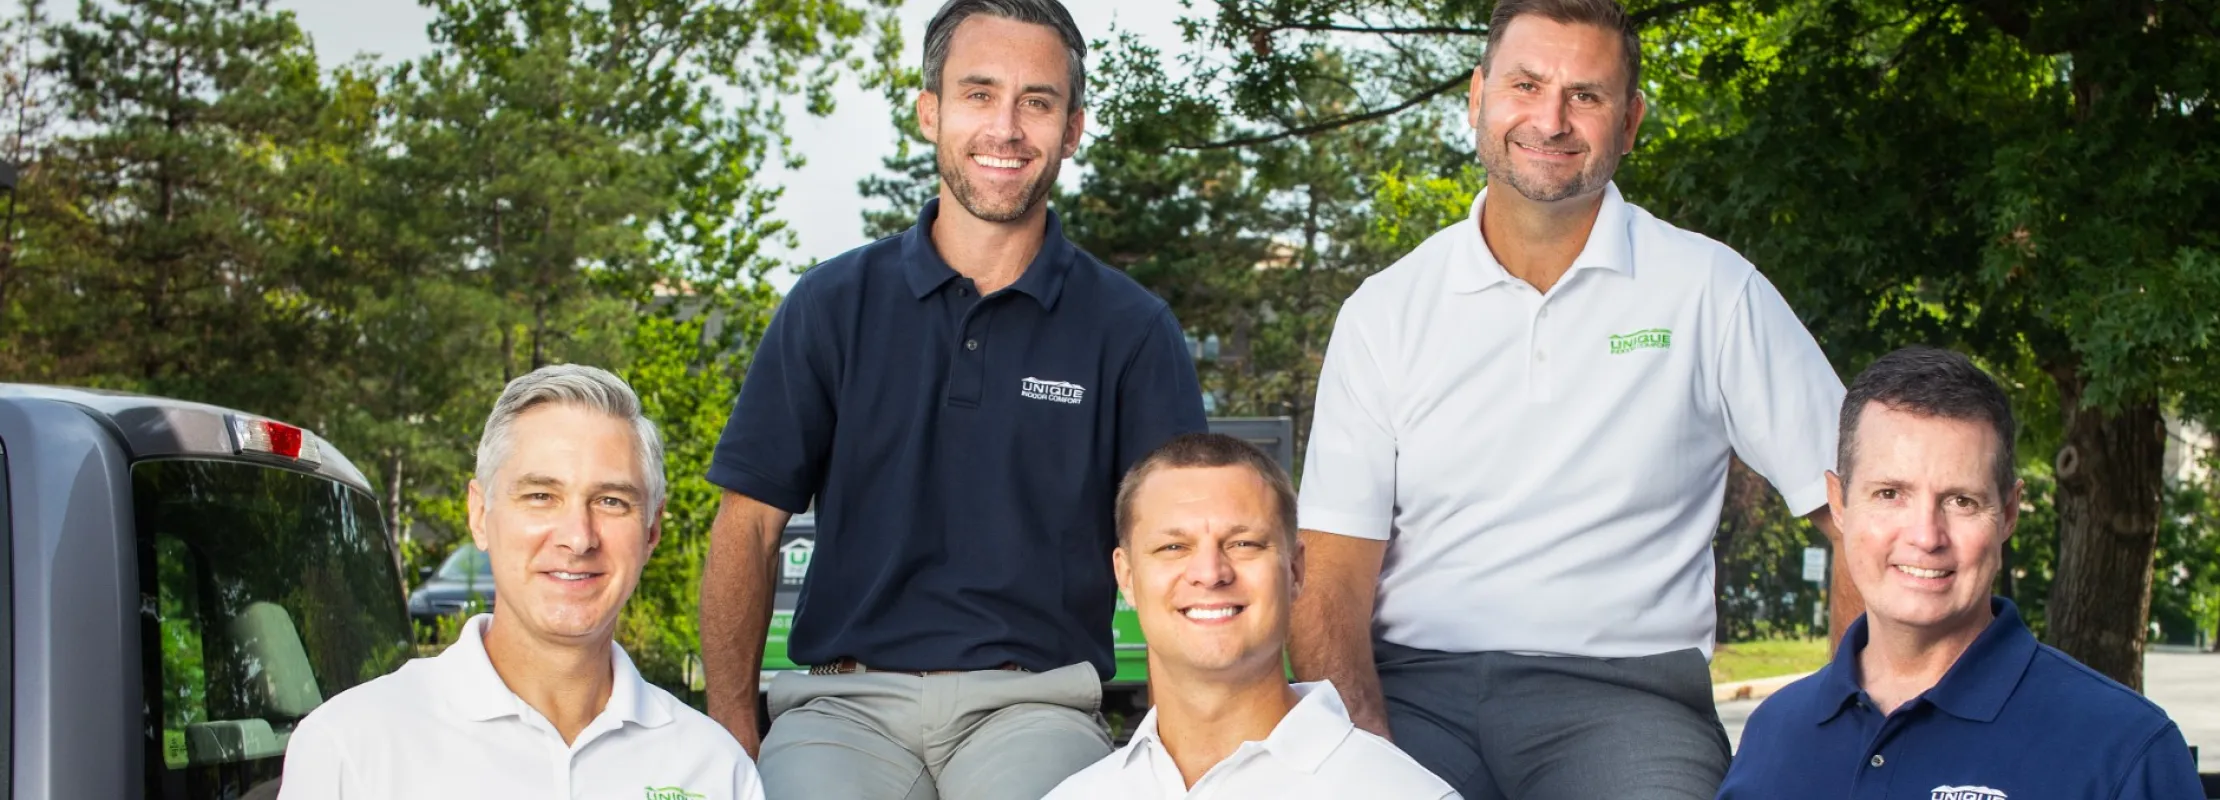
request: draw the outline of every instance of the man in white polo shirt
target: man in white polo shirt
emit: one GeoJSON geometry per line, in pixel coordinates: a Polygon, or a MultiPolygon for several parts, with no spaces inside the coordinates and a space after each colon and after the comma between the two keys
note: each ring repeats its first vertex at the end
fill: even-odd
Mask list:
{"type": "Polygon", "coordinates": [[[1129,744],[1062,782],[1048,800],[1132,800],[1146,798],[1201,800],[1337,800],[1359,795],[1398,800],[1456,800],[1451,787],[1379,737],[1355,728],[1330,681],[1289,685],[1282,670],[1291,603],[1302,585],[1303,553],[1295,529],[1295,492],[1285,473],[1268,455],[1235,437],[1208,433],[1177,436],[1138,462],[1121,483],[1114,508],[1118,542],[1112,561],[1120,591],[1135,609],[1148,647],[1150,689],[1156,706],[1141,720],[1129,744]]]}
{"type": "Polygon", "coordinates": [[[1643,117],[1637,39],[1623,8],[1611,0],[1502,0],[1495,6],[1485,56],[1473,75],[1468,112],[1490,183],[1464,219],[1363,284],[1341,309],[1320,379],[1299,510],[1312,576],[1296,612],[1291,657],[1299,680],[1333,679],[1359,725],[1387,736],[1469,798],[1711,798],[1730,757],[1711,697],[1707,664],[1714,632],[1712,541],[1731,453],[1769,479],[1795,513],[1825,515],[1825,481],[1843,384],[1775,288],[1731,249],[1626,204],[1610,180],[1643,117]]]}
{"type": "Polygon", "coordinates": [[[473,542],[487,552],[494,574],[495,612],[468,620],[458,640],[437,657],[415,660],[394,673],[341,693],[307,716],[290,737],[280,796],[285,799],[647,798],[651,800],[764,800],[754,767],[737,742],[720,726],[643,679],[612,636],[618,618],[660,536],[664,491],[662,443],[631,388],[605,370],[567,365],[542,368],[509,383],[487,421],[467,497],[473,542]]]}

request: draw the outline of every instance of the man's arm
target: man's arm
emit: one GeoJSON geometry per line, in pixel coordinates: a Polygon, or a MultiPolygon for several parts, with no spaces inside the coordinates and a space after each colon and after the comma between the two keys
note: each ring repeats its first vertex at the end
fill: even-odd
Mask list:
{"type": "Polygon", "coordinates": [[[2194,800],[2205,795],[2196,763],[2191,759],[2186,742],[2177,725],[2169,723],[2146,743],[2144,751],[2123,778],[2115,796],[2119,800],[2194,800]]]}
{"type": "Polygon", "coordinates": [[[1392,739],[1371,645],[1371,630],[1377,585],[1388,541],[1375,540],[1303,529],[1305,580],[1294,606],[1290,640],[1290,658],[1297,681],[1332,680],[1356,726],[1381,736],[1392,739]]]}
{"type": "Polygon", "coordinates": [[[702,576],[700,634],[709,715],[734,735],[752,759],[759,755],[761,738],[757,727],[760,669],[776,586],[776,556],[779,539],[791,514],[741,494],[726,490],[710,534],[710,548],[702,576]]]}

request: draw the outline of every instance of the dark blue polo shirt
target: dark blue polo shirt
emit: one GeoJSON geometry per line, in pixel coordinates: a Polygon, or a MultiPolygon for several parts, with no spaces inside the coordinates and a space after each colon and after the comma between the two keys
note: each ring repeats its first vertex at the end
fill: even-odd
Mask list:
{"type": "Polygon", "coordinates": [[[711,482],[793,513],[816,503],[817,540],[787,645],[796,664],[828,664],[847,656],[874,668],[908,670],[992,669],[1010,662],[1037,672],[1086,661],[1111,676],[1113,505],[1118,480],[1132,463],[1175,435],[1206,430],[1198,379],[1181,330],[1165,302],[1069,243],[1051,211],[1042,250],[1013,285],[985,297],[943,261],[930,238],[937,199],[910,230],[830,259],[805,273],[782,303],[760,344],[707,474],[711,482]]]}
{"type": "Polygon", "coordinates": [[[1832,664],[1770,697],[1749,719],[1719,797],[1723,799],[1838,798],[1917,800],[2093,800],[2102,799],[2203,800],[2203,791],[2183,736],[2162,710],[2139,695],[2034,639],[2010,601],[1994,598],[1995,619],[1935,686],[1884,717],[1860,688],[1857,656],[1868,640],[1863,616],[1848,630],[1832,664]]]}

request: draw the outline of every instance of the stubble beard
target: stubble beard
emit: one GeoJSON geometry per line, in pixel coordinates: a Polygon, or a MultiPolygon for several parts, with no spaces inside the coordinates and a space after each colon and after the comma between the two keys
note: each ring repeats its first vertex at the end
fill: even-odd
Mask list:
{"type": "Polygon", "coordinates": [[[1036,179],[1023,186],[1016,199],[998,202],[970,181],[963,168],[962,155],[951,156],[952,150],[946,147],[938,147],[936,161],[941,180],[959,204],[975,218],[994,223],[1009,223],[1023,218],[1045,199],[1058,177],[1061,160],[1049,159],[1036,179]]]}
{"type": "MultiPolygon", "coordinates": [[[[1599,191],[1613,178],[1624,148],[1623,143],[1615,141],[1587,166],[1568,178],[1556,179],[1519,170],[1514,166],[1512,148],[1517,147],[1508,139],[1490,139],[1485,131],[1476,136],[1475,148],[1487,176],[1488,183],[1506,185],[1530,201],[1541,203],[1557,202],[1599,191]]],[[[1589,155],[1597,155],[1599,151],[1591,148],[1589,155]]]]}

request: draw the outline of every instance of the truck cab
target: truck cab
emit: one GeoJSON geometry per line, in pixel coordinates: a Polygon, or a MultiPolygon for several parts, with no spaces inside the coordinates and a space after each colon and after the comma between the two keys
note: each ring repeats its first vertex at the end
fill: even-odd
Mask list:
{"type": "Polygon", "coordinates": [[[0,383],[0,625],[0,755],[0,800],[274,798],[286,745],[294,726],[324,699],[397,668],[411,656],[411,634],[395,552],[369,484],[347,458],[314,432],[237,410],[162,398],[0,383]]]}

